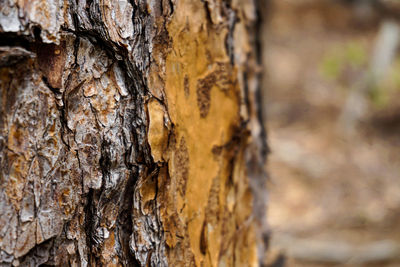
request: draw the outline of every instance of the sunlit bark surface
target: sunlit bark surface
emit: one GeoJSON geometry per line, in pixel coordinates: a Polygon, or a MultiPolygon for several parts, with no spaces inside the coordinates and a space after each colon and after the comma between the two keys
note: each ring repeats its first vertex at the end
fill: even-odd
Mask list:
{"type": "Polygon", "coordinates": [[[255,266],[262,255],[266,238],[263,164],[266,152],[260,114],[256,41],[257,18],[256,5],[253,1],[183,0],[178,1],[76,0],[0,0],[0,265],[29,266],[47,265],[78,266],[255,266]]]}

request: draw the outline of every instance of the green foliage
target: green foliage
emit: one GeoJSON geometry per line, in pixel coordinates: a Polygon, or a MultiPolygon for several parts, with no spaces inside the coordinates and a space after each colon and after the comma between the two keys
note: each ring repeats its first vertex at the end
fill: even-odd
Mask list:
{"type": "Polygon", "coordinates": [[[320,71],[325,78],[332,79],[337,79],[340,73],[343,66],[343,62],[342,64],[341,59],[338,55],[332,53],[325,56],[320,67],[320,71]]]}
{"type": "Polygon", "coordinates": [[[394,91],[400,91],[400,57],[398,57],[395,61],[391,70],[389,74],[392,82],[393,90],[394,91]]]}
{"type": "Polygon", "coordinates": [[[373,86],[369,91],[369,96],[373,105],[377,108],[384,108],[387,104],[389,99],[389,95],[387,90],[385,90],[385,88],[378,86],[373,86]]]}
{"type": "Polygon", "coordinates": [[[400,58],[397,58],[393,63],[386,76],[383,80],[376,84],[370,89],[369,94],[372,104],[377,108],[384,108],[388,105],[392,98],[392,96],[396,91],[400,91],[400,58]]]}
{"type": "Polygon", "coordinates": [[[338,45],[326,53],[320,65],[320,72],[322,76],[328,79],[338,80],[349,68],[356,69],[364,67],[367,61],[367,55],[365,47],[359,42],[351,42],[347,43],[338,45]]]}
{"type": "Polygon", "coordinates": [[[365,66],[365,65],[367,61],[367,54],[365,49],[360,42],[352,42],[348,44],[347,43],[345,50],[345,58],[351,66],[355,68],[359,68],[365,66]]]}
{"type": "Polygon", "coordinates": [[[374,80],[372,75],[368,75],[369,69],[368,63],[369,55],[366,47],[362,42],[353,41],[345,43],[338,44],[327,51],[319,66],[319,71],[322,77],[330,81],[330,82],[337,90],[341,90],[344,88],[351,90],[360,85],[360,79],[370,79],[368,91],[371,104],[378,109],[386,108],[393,101],[393,96],[400,91],[400,57],[396,58],[390,68],[380,80],[374,80]]]}

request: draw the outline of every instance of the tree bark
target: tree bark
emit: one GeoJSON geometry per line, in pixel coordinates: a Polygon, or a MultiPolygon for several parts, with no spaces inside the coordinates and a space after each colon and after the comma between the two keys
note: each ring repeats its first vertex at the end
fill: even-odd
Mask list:
{"type": "Polygon", "coordinates": [[[81,266],[256,266],[262,258],[267,235],[265,220],[264,164],[266,148],[259,101],[256,3],[252,1],[135,0],[0,0],[0,264],[6,266],[70,265],[81,266]]]}

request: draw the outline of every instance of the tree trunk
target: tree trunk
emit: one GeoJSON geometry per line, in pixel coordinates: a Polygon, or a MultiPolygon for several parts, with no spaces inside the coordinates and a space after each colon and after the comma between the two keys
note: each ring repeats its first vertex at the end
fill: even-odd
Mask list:
{"type": "Polygon", "coordinates": [[[6,266],[70,265],[79,266],[255,266],[262,257],[266,238],[263,164],[266,152],[259,100],[256,29],[257,25],[256,7],[252,0],[240,1],[146,0],[0,0],[0,264],[6,266]]]}

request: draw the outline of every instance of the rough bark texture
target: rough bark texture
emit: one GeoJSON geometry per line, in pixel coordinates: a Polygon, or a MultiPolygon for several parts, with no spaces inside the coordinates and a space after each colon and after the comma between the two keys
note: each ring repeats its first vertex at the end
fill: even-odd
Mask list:
{"type": "Polygon", "coordinates": [[[256,38],[257,15],[254,1],[132,0],[0,0],[0,265],[30,266],[45,265],[98,266],[240,266],[257,265],[262,256],[266,230],[264,226],[265,210],[263,166],[266,150],[260,116],[256,38]]]}

